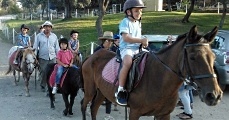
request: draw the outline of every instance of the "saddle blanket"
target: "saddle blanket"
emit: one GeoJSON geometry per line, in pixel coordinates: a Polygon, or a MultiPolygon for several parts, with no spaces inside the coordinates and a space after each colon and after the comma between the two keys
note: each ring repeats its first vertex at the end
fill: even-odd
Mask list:
{"type": "Polygon", "coordinates": [[[9,58],[10,58],[14,52],[18,50],[18,48],[24,48],[21,46],[14,46],[9,50],[8,57],[9,58]]]}
{"type": "MultiPolygon", "coordinates": [[[[115,57],[111,59],[105,66],[102,72],[102,76],[104,80],[108,82],[113,84],[116,80],[118,80],[118,75],[120,63],[119,64],[116,60],[116,57],[115,57]]],[[[140,75],[141,77],[144,71],[146,59],[147,58],[146,56],[148,55],[145,55],[140,63],[138,67],[139,67],[140,71],[140,75]]],[[[119,84],[119,82],[117,81],[115,84],[115,86],[118,86],[119,84]]]]}
{"type": "MultiPolygon", "coordinates": [[[[54,67],[54,70],[53,70],[49,79],[49,83],[52,88],[55,84],[56,75],[58,66],[58,65],[57,63],[54,67]]],[[[64,80],[67,74],[68,70],[65,72],[64,72],[61,78],[60,85],[60,87],[62,87],[64,80]]]]}

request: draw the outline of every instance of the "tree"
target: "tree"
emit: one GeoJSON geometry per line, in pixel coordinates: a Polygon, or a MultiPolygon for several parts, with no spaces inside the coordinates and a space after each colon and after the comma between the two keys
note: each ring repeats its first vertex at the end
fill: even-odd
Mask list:
{"type": "Polygon", "coordinates": [[[228,0],[221,0],[221,1],[223,5],[223,11],[221,19],[219,25],[219,29],[222,29],[223,27],[223,26],[227,12],[227,2],[226,1],[228,0]]]}
{"type": "Polygon", "coordinates": [[[72,15],[71,15],[73,8],[74,4],[75,6],[77,1],[75,0],[64,0],[65,14],[65,19],[72,18],[72,15]]]}
{"type": "Polygon", "coordinates": [[[14,0],[2,0],[1,5],[1,7],[5,9],[6,11],[7,9],[8,8],[14,4],[16,4],[16,1],[14,0]]]}
{"type": "Polygon", "coordinates": [[[41,7],[42,13],[41,14],[43,19],[44,12],[47,7],[47,0],[37,0],[36,3],[37,5],[41,5],[41,7]]]}
{"type": "Polygon", "coordinates": [[[98,0],[99,5],[98,16],[97,20],[96,21],[96,28],[98,35],[98,36],[102,36],[103,34],[102,22],[105,14],[106,13],[106,9],[110,1],[111,0],[98,0]]]}
{"type": "Polygon", "coordinates": [[[186,14],[182,20],[182,23],[186,23],[189,22],[189,17],[190,17],[192,12],[194,9],[194,5],[196,0],[191,0],[191,4],[186,14]]]}
{"type": "Polygon", "coordinates": [[[167,3],[168,11],[170,11],[171,13],[172,9],[171,4],[171,0],[167,0],[168,4],[167,3]]]}

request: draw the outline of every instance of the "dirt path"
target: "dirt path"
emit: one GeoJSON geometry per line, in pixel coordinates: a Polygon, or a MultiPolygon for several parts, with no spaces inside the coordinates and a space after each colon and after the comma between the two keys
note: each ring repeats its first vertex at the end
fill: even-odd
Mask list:
{"type": "MultiPolygon", "coordinates": [[[[62,99],[61,95],[57,95],[55,104],[57,108],[54,110],[50,109],[50,105],[49,98],[45,96],[45,93],[40,91],[39,87],[35,90],[35,85],[34,76],[31,77],[29,88],[30,88],[31,97],[25,97],[24,87],[24,83],[22,77],[18,86],[13,86],[13,78],[12,74],[6,76],[4,74],[8,67],[7,60],[8,50],[13,46],[0,40],[0,99],[0,120],[59,120],[82,120],[80,109],[80,101],[83,97],[81,90],[76,98],[73,110],[74,115],[65,117],[61,114],[64,108],[64,103],[62,99]]],[[[201,103],[199,97],[194,97],[193,120],[227,120],[229,116],[229,90],[225,91],[223,99],[219,105],[212,107],[207,106],[203,103],[201,103]]],[[[118,107],[119,111],[112,111],[111,114],[116,120],[124,120],[124,108],[119,106],[118,107]]],[[[105,107],[101,106],[99,110],[97,120],[103,120],[105,113],[105,107]]],[[[179,120],[175,115],[183,111],[177,107],[171,114],[171,120],[179,120]]],[[[152,120],[152,117],[142,117],[141,120],[152,120]]],[[[87,118],[90,120],[90,117],[87,118]]]]}

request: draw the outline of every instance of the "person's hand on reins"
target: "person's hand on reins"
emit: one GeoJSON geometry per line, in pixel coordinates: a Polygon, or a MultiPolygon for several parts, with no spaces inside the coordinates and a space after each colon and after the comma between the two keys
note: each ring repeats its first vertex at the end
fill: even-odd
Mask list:
{"type": "Polygon", "coordinates": [[[141,43],[143,48],[146,48],[148,45],[148,39],[145,37],[143,38],[141,43]]]}
{"type": "Polygon", "coordinates": [[[67,64],[62,65],[66,68],[70,66],[67,64]]]}

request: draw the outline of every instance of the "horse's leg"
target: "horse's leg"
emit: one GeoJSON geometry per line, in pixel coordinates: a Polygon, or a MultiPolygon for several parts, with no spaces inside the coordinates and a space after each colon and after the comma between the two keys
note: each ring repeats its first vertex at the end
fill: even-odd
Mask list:
{"type": "Polygon", "coordinates": [[[138,119],[142,116],[140,115],[138,110],[134,110],[130,108],[129,119],[130,120],[140,120],[138,119]]]}
{"type": "Polygon", "coordinates": [[[18,73],[17,78],[18,76],[17,81],[18,83],[20,80],[20,71],[17,71],[17,75],[18,73]]]}
{"type": "Polygon", "coordinates": [[[92,102],[91,107],[91,112],[92,120],[96,120],[96,116],[98,111],[98,109],[102,103],[105,99],[105,98],[99,89],[98,91],[97,89],[97,93],[95,97],[92,102]]]}
{"type": "MultiPolygon", "coordinates": [[[[70,103],[68,111],[69,115],[73,115],[72,109],[76,95],[77,95],[77,92],[75,93],[70,94],[70,103]]],[[[77,91],[78,91],[78,90],[77,89],[77,91]]]]}
{"type": "Polygon", "coordinates": [[[81,105],[82,119],[85,120],[86,120],[86,109],[88,104],[93,98],[96,94],[96,89],[93,83],[88,83],[90,84],[84,83],[85,84],[88,86],[84,86],[84,97],[81,101],[81,105]]]}
{"type": "Polygon", "coordinates": [[[18,84],[17,83],[16,72],[17,71],[13,70],[14,81],[14,85],[17,86],[18,84]]]}
{"type": "Polygon", "coordinates": [[[29,74],[23,73],[23,76],[25,84],[26,97],[29,97],[30,95],[28,85],[29,87],[29,83],[30,75],[29,74]]]}
{"type": "Polygon", "coordinates": [[[55,109],[54,101],[55,97],[54,93],[53,95],[52,93],[52,89],[49,85],[48,83],[48,90],[50,101],[50,105],[51,109],[55,109]]]}
{"type": "Polygon", "coordinates": [[[68,98],[69,94],[62,93],[62,96],[65,103],[65,110],[63,111],[63,115],[66,116],[67,116],[68,112],[68,109],[70,105],[69,102],[68,98]]]}

